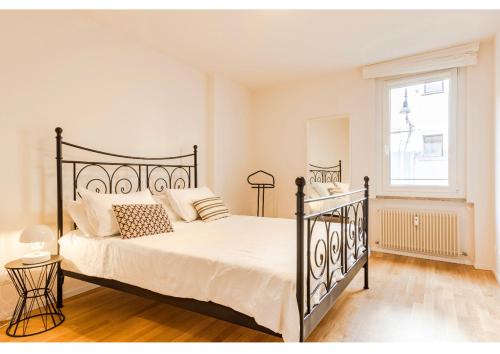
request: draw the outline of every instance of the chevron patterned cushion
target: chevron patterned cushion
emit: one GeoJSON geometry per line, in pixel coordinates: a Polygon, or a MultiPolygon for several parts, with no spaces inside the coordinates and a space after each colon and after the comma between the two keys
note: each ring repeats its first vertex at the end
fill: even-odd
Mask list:
{"type": "Polygon", "coordinates": [[[220,197],[209,197],[194,202],[193,206],[196,210],[203,221],[207,222],[230,216],[228,208],[225,205],[220,197]]]}
{"type": "Polygon", "coordinates": [[[113,211],[120,229],[120,233],[123,239],[133,238],[142,236],[165,233],[169,232],[173,232],[173,229],[167,213],[161,204],[129,204],[125,205],[112,205],[113,211]]]}

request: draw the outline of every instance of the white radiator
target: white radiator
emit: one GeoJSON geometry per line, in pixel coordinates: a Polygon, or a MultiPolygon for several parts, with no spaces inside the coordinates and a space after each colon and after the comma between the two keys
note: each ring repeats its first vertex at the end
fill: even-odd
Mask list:
{"type": "Polygon", "coordinates": [[[461,255],[458,228],[458,218],[456,213],[447,212],[391,209],[383,208],[379,210],[380,224],[380,237],[379,246],[385,248],[403,251],[428,254],[436,256],[457,257],[461,255]]]}

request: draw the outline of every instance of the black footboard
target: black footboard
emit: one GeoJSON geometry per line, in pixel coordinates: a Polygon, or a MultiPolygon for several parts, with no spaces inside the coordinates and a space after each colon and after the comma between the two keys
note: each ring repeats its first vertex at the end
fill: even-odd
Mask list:
{"type": "Polygon", "coordinates": [[[364,177],[364,188],[350,192],[312,199],[305,199],[304,189],[305,185],[305,178],[296,178],[297,191],[296,195],[297,199],[297,298],[300,316],[300,341],[305,340],[335,303],[342,292],[349,284],[361,268],[365,269],[364,288],[368,290],[368,226],[369,178],[364,177]],[[313,202],[320,211],[310,211],[313,202]]]}

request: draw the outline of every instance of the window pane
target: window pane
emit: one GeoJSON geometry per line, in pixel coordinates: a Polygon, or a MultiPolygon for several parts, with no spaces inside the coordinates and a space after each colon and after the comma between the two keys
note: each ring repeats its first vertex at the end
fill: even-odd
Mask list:
{"type": "Polygon", "coordinates": [[[391,185],[397,185],[448,186],[448,180],[449,112],[449,79],[444,79],[439,81],[425,82],[407,86],[390,89],[390,171],[391,185]]]}
{"type": "Polygon", "coordinates": [[[444,89],[444,81],[442,80],[438,80],[440,81],[434,81],[425,83],[424,86],[424,94],[430,94],[443,93],[444,89]]]}
{"type": "Polygon", "coordinates": [[[439,157],[443,156],[443,136],[442,134],[438,134],[436,135],[424,135],[423,138],[423,156],[426,157],[439,157]]]}

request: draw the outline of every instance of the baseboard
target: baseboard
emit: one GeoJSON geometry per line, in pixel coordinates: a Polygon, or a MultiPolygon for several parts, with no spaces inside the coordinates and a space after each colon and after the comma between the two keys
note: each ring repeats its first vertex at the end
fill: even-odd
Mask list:
{"type": "Polygon", "coordinates": [[[476,263],[472,265],[477,269],[484,270],[488,270],[494,272],[495,267],[491,264],[481,263],[476,263]]]}
{"type": "Polygon", "coordinates": [[[94,284],[88,283],[83,283],[82,285],[71,289],[69,289],[66,291],[64,291],[64,299],[67,299],[80,294],[91,290],[99,287],[99,286],[94,284]]]}
{"type": "Polygon", "coordinates": [[[12,313],[8,311],[0,311],[0,322],[3,321],[9,321],[11,319],[12,313]]]}
{"type": "Polygon", "coordinates": [[[464,257],[452,258],[435,256],[423,254],[408,252],[393,250],[383,248],[376,246],[370,248],[375,252],[391,254],[415,258],[425,259],[444,262],[460,264],[471,265],[473,264],[470,259],[464,257]]]}

